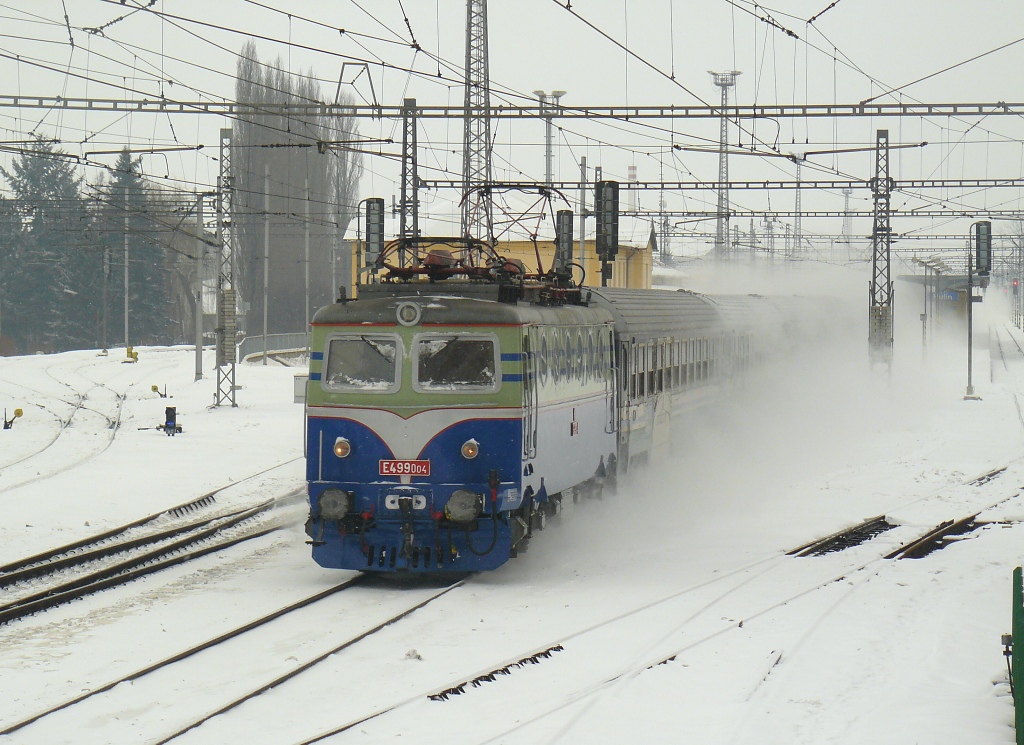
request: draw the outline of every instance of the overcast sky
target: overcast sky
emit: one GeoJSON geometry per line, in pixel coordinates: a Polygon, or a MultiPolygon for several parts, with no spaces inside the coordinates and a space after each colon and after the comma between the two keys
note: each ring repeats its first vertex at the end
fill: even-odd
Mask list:
{"type": "MultiPolygon", "coordinates": [[[[534,90],[564,90],[566,106],[679,105],[717,102],[719,94],[706,71],[741,70],[735,94],[737,103],[856,103],[982,54],[982,58],[904,88],[893,100],[941,102],[1024,101],[1024,39],[1024,4],[1007,0],[900,0],[778,0],[769,8],[740,0],[575,0],[568,11],[563,0],[491,0],[488,7],[492,104],[528,103],[534,90]]],[[[43,0],[33,3],[1,2],[0,70],[7,95],[125,98],[164,96],[179,100],[224,100],[232,97],[235,55],[251,34],[263,60],[279,57],[290,72],[315,74],[327,99],[334,99],[344,63],[369,62],[368,72],[348,64],[340,90],[359,101],[398,105],[408,96],[424,104],[461,104],[466,12],[464,0],[337,0],[329,3],[300,0],[156,0],[143,10],[138,0],[43,0]]],[[[980,119],[760,121],[731,131],[731,139],[749,145],[752,138],[787,152],[873,144],[877,128],[888,127],[894,144],[928,142],[928,147],[897,152],[892,167],[897,178],[1021,177],[1024,129],[1019,117],[991,116],[980,119]]],[[[231,123],[217,116],[74,114],[38,109],[0,108],[1,139],[24,140],[32,131],[59,139],[63,148],[79,156],[106,148],[204,144],[206,152],[144,156],[146,174],[186,190],[207,189],[215,182],[217,129],[231,123]]],[[[627,165],[637,165],[639,180],[717,180],[717,155],[672,150],[672,145],[715,147],[717,121],[626,123],[565,121],[556,136],[556,180],[578,180],[581,155],[611,178],[626,179],[627,165]]],[[[543,179],[542,122],[494,123],[495,177],[501,180],[543,179]]],[[[422,125],[419,157],[423,178],[458,178],[461,171],[461,120],[422,125]]],[[[871,177],[872,154],[814,156],[804,170],[803,179],[871,177]]],[[[730,162],[733,179],[793,179],[794,164],[778,158],[736,157],[730,162]]],[[[370,157],[361,193],[391,199],[400,167],[393,159],[370,157]]],[[[973,206],[1021,206],[1018,189],[969,194],[934,194],[905,206],[924,206],[940,198],[973,206]]],[[[734,193],[737,206],[791,208],[792,194],[734,193]]],[[[695,192],[672,199],[671,209],[714,209],[714,195],[695,192]]],[[[401,138],[396,122],[363,120],[362,135],[401,138]]],[[[841,194],[816,194],[805,209],[842,209],[841,194]]],[[[454,194],[425,195],[426,209],[453,211],[454,194]]],[[[655,192],[640,194],[640,206],[657,207],[655,192]]],[[[855,209],[867,209],[869,193],[855,194],[855,209]]],[[[112,162],[114,156],[90,155],[91,163],[112,162]]],[[[100,169],[88,168],[85,175],[94,181],[100,169]]]]}

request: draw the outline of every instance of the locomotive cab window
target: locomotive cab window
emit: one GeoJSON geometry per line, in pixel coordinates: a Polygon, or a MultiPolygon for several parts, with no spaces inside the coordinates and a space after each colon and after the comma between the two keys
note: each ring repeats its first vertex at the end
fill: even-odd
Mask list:
{"type": "Polygon", "coordinates": [[[323,383],[326,389],[338,391],[355,391],[377,393],[387,393],[396,391],[400,384],[399,370],[401,362],[402,346],[397,336],[373,334],[369,335],[349,335],[333,338],[329,341],[323,383]]]}
{"type": "Polygon", "coordinates": [[[417,335],[413,347],[414,366],[413,388],[420,392],[484,392],[497,390],[500,382],[498,342],[493,336],[437,334],[417,335]]]}

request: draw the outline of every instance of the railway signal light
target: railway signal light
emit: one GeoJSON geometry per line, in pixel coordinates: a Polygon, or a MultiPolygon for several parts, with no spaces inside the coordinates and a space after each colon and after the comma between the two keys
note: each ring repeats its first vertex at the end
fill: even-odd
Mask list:
{"type": "Polygon", "coordinates": [[[1012,291],[1013,295],[1017,295],[1019,291],[1019,280],[1017,279],[1013,279],[1012,284],[1012,291]]]}
{"type": "Polygon", "coordinates": [[[384,198],[370,198],[365,200],[366,232],[367,237],[365,251],[367,266],[374,266],[378,258],[384,250],[384,198]]]}
{"type": "Polygon", "coordinates": [[[618,250],[619,185],[617,181],[601,181],[596,184],[595,206],[596,228],[596,248],[598,256],[603,260],[610,261],[614,259],[618,250]]]}
{"type": "Polygon", "coordinates": [[[573,240],[573,212],[569,210],[559,210],[556,215],[556,241],[555,264],[554,268],[556,272],[565,272],[572,260],[573,240]]]}
{"type": "Polygon", "coordinates": [[[978,274],[984,276],[989,274],[991,270],[992,258],[992,230],[990,221],[979,221],[974,223],[976,243],[975,245],[976,253],[975,267],[978,274]]]}

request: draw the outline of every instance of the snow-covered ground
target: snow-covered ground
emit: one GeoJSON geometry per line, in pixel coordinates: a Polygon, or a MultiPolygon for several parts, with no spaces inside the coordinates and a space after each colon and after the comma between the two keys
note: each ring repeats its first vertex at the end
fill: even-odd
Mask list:
{"type": "MultiPolygon", "coordinates": [[[[891,375],[869,370],[862,332],[769,366],[696,422],[670,461],[622,484],[618,496],[576,506],[534,540],[529,552],[494,573],[475,577],[398,622],[174,740],[183,743],[296,743],[359,722],[323,742],[500,743],[1013,743],[1012,708],[999,634],[1010,631],[1010,575],[1024,552],[1024,433],[1019,398],[1024,389],[1024,334],[1007,324],[996,302],[985,302],[979,321],[973,375],[980,401],[965,401],[965,340],[949,319],[923,355],[915,310],[897,329],[897,356],[891,375]],[[977,513],[990,524],[922,560],[884,560],[882,555],[940,522],[977,513]],[[897,527],[858,547],[816,558],[787,558],[786,550],[882,513],[897,527]],[[441,701],[427,696],[481,676],[489,678],[441,701]],[[1004,466],[1005,472],[979,486],[970,481],[1004,466]]],[[[192,350],[141,348],[137,364],[124,364],[124,349],[0,359],[0,406],[26,414],[0,436],[0,565],[238,483],[217,497],[223,506],[291,492],[303,485],[302,407],[292,402],[294,367],[239,365],[238,408],[212,408],[212,352],[206,352],[204,380],[195,382],[192,350]],[[167,405],[176,405],[184,432],[172,438],[156,431],[167,405]]],[[[281,532],[0,627],[0,729],[352,576],[314,565],[299,520],[281,532]]],[[[439,583],[372,582],[338,593],[296,614],[27,726],[0,743],[157,743],[191,722],[438,592],[439,583]]]]}

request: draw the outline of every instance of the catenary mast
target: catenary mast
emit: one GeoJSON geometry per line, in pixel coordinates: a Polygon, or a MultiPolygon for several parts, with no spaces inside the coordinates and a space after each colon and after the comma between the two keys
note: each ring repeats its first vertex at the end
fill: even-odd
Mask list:
{"type": "Polygon", "coordinates": [[[465,236],[490,240],[493,232],[493,214],[490,193],[478,188],[492,182],[489,88],[489,74],[486,0],[467,0],[467,27],[465,73],[462,232],[465,236]]]}

